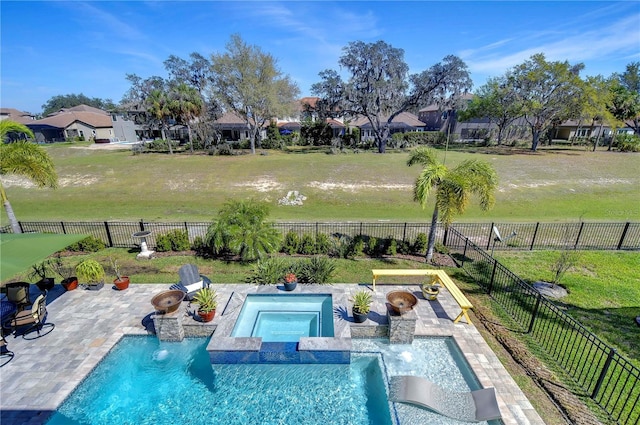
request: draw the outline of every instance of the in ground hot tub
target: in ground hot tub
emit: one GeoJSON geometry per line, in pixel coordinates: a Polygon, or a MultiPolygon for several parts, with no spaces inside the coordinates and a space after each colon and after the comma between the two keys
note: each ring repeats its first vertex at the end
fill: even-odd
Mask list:
{"type": "Polygon", "coordinates": [[[346,311],[347,300],[344,294],[336,296],[327,293],[313,292],[298,294],[285,294],[274,292],[275,288],[258,288],[264,292],[249,294],[232,294],[222,315],[222,320],[213,335],[207,348],[212,364],[311,364],[315,363],[334,364],[346,364],[350,362],[351,340],[348,324],[339,312],[346,311]]]}
{"type": "Polygon", "coordinates": [[[298,342],[301,337],[334,337],[332,295],[316,294],[280,294],[276,295],[264,294],[249,294],[246,298],[231,335],[233,337],[261,337],[263,342],[298,342]]]}

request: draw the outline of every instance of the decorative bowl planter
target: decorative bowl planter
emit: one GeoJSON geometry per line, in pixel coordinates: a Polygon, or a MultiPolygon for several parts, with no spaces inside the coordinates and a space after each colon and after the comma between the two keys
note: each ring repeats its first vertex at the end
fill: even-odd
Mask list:
{"type": "Polygon", "coordinates": [[[154,307],[158,313],[166,313],[166,314],[175,312],[179,307],[183,300],[186,294],[180,290],[167,290],[157,294],[152,298],[151,303],[154,307]]]}
{"type": "Polygon", "coordinates": [[[129,277],[127,276],[121,276],[118,280],[118,278],[113,281],[114,285],[115,285],[116,289],[121,291],[126,289],[129,287],[130,281],[129,277]]]}
{"type": "Polygon", "coordinates": [[[387,294],[386,298],[388,302],[396,313],[402,314],[411,310],[416,305],[418,301],[416,297],[409,292],[405,291],[392,291],[387,294]]]}
{"type": "Polygon", "coordinates": [[[37,286],[40,290],[42,292],[50,290],[55,286],[55,283],[54,278],[49,277],[45,277],[36,283],[37,286]]]}

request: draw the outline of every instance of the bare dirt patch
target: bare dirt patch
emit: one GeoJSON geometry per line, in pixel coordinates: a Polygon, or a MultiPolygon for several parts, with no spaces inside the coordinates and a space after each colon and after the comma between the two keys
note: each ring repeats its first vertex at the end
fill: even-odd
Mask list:
{"type": "Polygon", "coordinates": [[[351,192],[356,192],[360,190],[411,190],[414,186],[406,184],[378,184],[370,182],[355,183],[333,182],[326,182],[312,181],[308,183],[309,187],[315,188],[326,191],[335,190],[339,190],[351,192]]]}

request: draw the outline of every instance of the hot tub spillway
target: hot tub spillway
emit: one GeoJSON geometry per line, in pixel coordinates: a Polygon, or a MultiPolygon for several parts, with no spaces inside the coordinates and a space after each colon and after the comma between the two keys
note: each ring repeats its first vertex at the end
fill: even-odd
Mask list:
{"type": "Polygon", "coordinates": [[[351,341],[348,326],[344,320],[334,314],[335,299],[332,294],[296,294],[263,293],[245,295],[233,294],[229,302],[234,306],[227,315],[226,309],[222,316],[227,316],[226,325],[217,328],[207,348],[212,364],[350,364],[351,341]]]}

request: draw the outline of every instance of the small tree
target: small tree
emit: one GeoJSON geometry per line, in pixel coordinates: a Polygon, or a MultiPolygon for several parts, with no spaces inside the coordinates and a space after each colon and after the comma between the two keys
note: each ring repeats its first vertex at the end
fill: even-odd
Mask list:
{"type": "Polygon", "coordinates": [[[214,256],[230,255],[238,255],[243,262],[249,262],[263,258],[266,254],[277,252],[281,242],[281,238],[279,233],[272,223],[266,221],[269,211],[267,205],[253,200],[245,201],[236,201],[232,200],[225,203],[218,213],[218,217],[208,228],[205,242],[214,256]]]}

